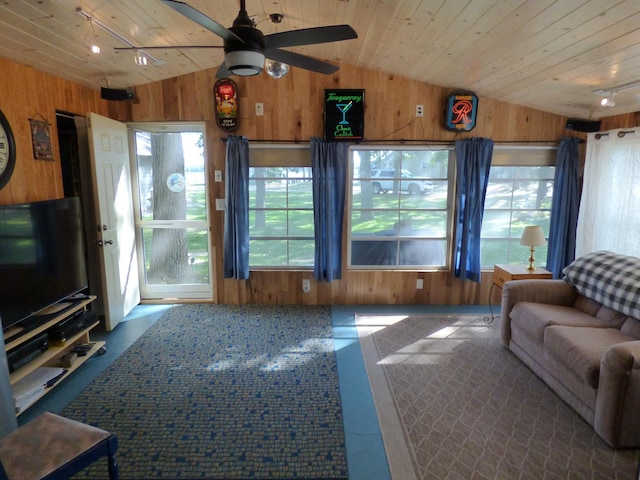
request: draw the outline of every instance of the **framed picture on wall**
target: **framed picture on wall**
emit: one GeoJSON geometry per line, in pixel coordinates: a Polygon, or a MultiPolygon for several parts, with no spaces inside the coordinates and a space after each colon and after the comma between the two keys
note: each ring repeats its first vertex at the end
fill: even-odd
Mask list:
{"type": "Polygon", "coordinates": [[[342,141],[357,142],[364,140],[364,107],[365,89],[326,89],[324,96],[324,139],[328,141],[342,141]]]}
{"type": "Polygon", "coordinates": [[[54,160],[52,149],[51,138],[50,124],[45,121],[30,119],[30,126],[32,141],[34,158],[41,160],[54,160]]]}

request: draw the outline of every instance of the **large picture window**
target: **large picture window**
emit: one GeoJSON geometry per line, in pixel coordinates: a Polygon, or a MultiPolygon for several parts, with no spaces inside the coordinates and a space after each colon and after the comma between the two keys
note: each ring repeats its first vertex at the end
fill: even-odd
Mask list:
{"type": "Polygon", "coordinates": [[[450,180],[453,163],[450,159],[453,151],[444,147],[440,149],[383,148],[355,148],[350,151],[351,174],[349,229],[349,264],[351,268],[392,269],[442,269],[448,266],[450,212],[451,208],[450,180]]]}
{"type": "Polygon", "coordinates": [[[309,145],[252,145],[250,149],[249,218],[250,233],[249,262],[250,268],[312,268],[314,261],[314,231],[312,174],[309,145]]]}
{"type": "MultiPolygon", "coordinates": [[[[450,268],[451,248],[451,227],[453,211],[454,171],[453,150],[448,147],[352,147],[350,154],[351,179],[348,195],[348,266],[355,269],[444,270],[450,268]]],[[[250,268],[314,268],[314,226],[312,172],[308,145],[293,144],[263,145],[250,145],[250,268]]],[[[481,235],[481,265],[487,269],[497,263],[527,264],[529,250],[518,242],[526,225],[540,225],[548,236],[555,169],[556,147],[496,146],[493,153],[481,235]]],[[[536,260],[541,266],[546,262],[547,246],[536,248],[536,260]]]]}
{"type": "MultiPolygon", "coordinates": [[[[493,154],[485,203],[481,239],[481,266],[488,268],[496,264],[528,264],[529,247],[520,245],[519,240],[526,225],[540,225],[548,238],[549,231],[557,147],[514,146],[495,146],[493,154]]],[[[536,248],[536,263],[543,266],[546,262],[547,246],[536,248]]]]}

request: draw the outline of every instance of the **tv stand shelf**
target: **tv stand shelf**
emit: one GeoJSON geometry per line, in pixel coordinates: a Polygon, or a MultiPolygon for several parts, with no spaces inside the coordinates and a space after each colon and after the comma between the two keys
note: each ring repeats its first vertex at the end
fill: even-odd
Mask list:
{"type": "MultiPolygon", "coordinates": [[[[43,392],[34,398],[33,403],[57,386],[63,379],[70,375],[104,346],[106,342],[98,341],[91,341],[88,333],[98,325],[98,320],[72,335],[63,342],[50,341],[48,349],[10,374],[10,382],[12,386],[40,367],[61,367],[61,359],[73,349],[76,344],[91,344],[91,349],[83,356],[78,356],[70,367],[65,367],[66,371],[53,386],[45,388],[43,392]]],[[[5,350],[8,351],[21,345],[31,339],[53,327],[77,312],[86,310],[88,305],[95,300],[96,296],[91,296],[85,299],[75,300],[69,300],[69,305],[61,308],[59,312],[45,315],[49,318],[36,328],[23,333],[5,332],[5,350]]],[[[16,413],[19,415],[29,407],[27,407],[16,413]]]]}

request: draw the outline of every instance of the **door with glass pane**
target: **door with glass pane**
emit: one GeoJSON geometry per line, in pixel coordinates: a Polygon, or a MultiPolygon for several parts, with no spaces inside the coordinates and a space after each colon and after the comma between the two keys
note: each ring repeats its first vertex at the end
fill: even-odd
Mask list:
{"type": "Polygon", "coordinates": [[[142,299],[174,298],[181,299],[207,299],[212,297],[211,277],[209,255],[209,234],[206,163],[204,156],[204,124],[164,124],[130,124],[135,163],[135,171],[137,187],[136,228],[139,256],[140,287],[142,299]]]}

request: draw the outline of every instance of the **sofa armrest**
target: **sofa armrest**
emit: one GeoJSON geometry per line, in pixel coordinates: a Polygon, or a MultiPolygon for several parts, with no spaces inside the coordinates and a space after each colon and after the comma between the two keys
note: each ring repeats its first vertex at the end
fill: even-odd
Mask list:
{"type": "Polygon", "coordinates": [[[598,434],[613,447],[618,448],[640,446],[640,389],[640,340],[620,343],[610,347],[605,353],[601,361],[594,426],[598,434]]]}
{"type": "Polygon", "coordinates": [[[507,347],[511,338],[510,321],[511,321],[510,314],[515,304],[522,301],[547,304],[571,306],[574,304],[577,294],[574,288],[566,282],[562,280],[531,279],[533,280],[524,280],[510,281],[505,283],[502,290],[501,313],[501,333],[502,343],[507,347]]]}

